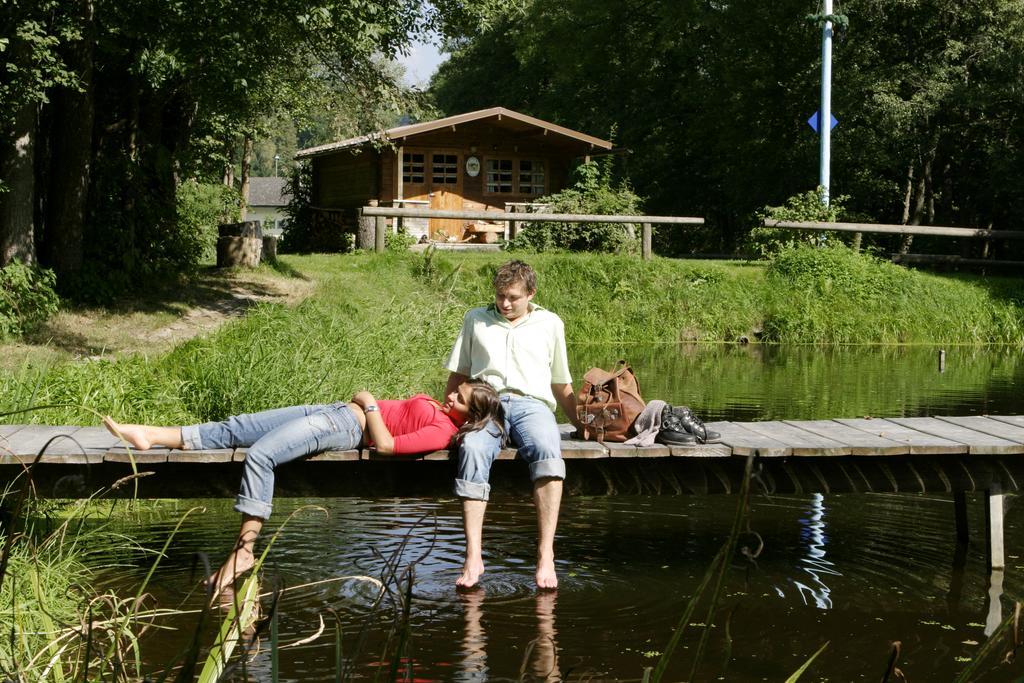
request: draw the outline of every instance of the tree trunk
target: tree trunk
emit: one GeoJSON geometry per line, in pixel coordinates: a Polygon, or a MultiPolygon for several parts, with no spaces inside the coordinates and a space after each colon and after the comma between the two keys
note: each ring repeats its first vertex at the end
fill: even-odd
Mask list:
{"type": "MultiPolygon", "coordinates": [[[[934,156],[934,149],[932,153],[927,159],[922,160],[923,172],[917,181],[914,191],[914,206],[910,216],[909,225],[915,226],[920,225],[925,214],[927,194],[927,182],[930,177],[931,170],[931,163],[934,156]]],[[[901,255],[908,253],[913,241],[913,235],[904,235],[900,251],[901,255]]]]}
{"type": "Polygon", "coordinates": [[[93,63],[93,0],[79,0],[78,9],[85,28],[82,39],[70,45],[66,56],[69,67],[79,75],[81,91],[65,88],[60,89],[54,96],[54,123],[51,134],[51,158],[58,162],[51,165],[45,226],[41,257],[44,263],[55,270],[60,277],[72,274],[81,269],[83,258],[83,237],[91,168],[94,114],[93,63]]]}
{"type": "Polygon", "coordinates": [[[902,226],[908,223],[910,216],[910,208],[913,190],[914,170],[913,161],[908,166],[906,178],[906,186],[903,203],[903,212],[901,222],[902,226]]]}
{"type": "Polygon", "coordinates": [[[934,153],[925,161],[924,168],[925,192],[927,200],[927,224],[934,225],[935,215],[935,196],[932,172],[934,157],[934,153]]]}
{"type": "Polygon", "coordinates": [[[17,115],[14,132],[0,151],[0,178],[4,179],[8,190],[0,195],[0,267],[5,266],[15,260],[30,264],[36,261],[34,238],[34,207],[35,189],[34,144],[38,115],[36,103],[32,103],[22,107],[17,115]]]}
{"type": "Polygon", "coordinates": [[[244,136],[241,166],[241,179],[240,193],[242,198],[241,211],[241,220],[245,222],[247,215],[247,210],[249,202],[249,183],[251,163],[253,151],[253,140],[251,132],[246,132],[244,136]]]}

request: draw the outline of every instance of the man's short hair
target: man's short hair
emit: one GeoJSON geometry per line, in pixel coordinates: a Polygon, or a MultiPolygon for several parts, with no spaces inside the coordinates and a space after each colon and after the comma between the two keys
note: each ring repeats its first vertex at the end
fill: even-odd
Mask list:
{"type": "Polygon", "coordinates": [[[495,275],[493,283],[496,291],[505,291],[510,287],[520,283],[524,286],[528,294],[536,294],[536,273],[529,265],[520,260],[512,260],[500,266],[495,275]]]}

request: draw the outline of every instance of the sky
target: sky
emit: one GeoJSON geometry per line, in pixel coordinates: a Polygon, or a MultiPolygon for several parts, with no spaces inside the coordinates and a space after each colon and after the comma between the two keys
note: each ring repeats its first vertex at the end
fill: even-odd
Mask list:
{"type": "Polygon", "coordinates": [[[398,61],[406,67],[405,81],[407,85],[425,88],[440,63],[446,59],[448,55],[441,55],[435,45],[417,42],[412,44],[409,56],[398,55],[398,61]]]}

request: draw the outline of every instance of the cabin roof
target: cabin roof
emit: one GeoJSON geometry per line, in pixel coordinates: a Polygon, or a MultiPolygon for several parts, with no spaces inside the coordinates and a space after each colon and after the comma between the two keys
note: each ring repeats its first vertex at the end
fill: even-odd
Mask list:
{"type": "Polygon", "coordinates": [[[525,130],[532,126],[568,139],[606,150],[611,150],[613,146],[611,142],[501,107],[494,107],[487,109],[470,112],[431,121],[399,126],[386,130],[300,150],[294,157],[300,159],[323,155],[364,145],[374,141],[393,141],[449,127],[490,118],[498,119],[503,126],[513,130],[525,130]]]}

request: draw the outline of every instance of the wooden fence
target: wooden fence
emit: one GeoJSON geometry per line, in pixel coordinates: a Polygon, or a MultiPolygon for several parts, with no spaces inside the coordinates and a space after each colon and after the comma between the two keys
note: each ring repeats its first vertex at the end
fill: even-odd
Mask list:
{"type": "Polygon", "coordinates": [[[979,238],[989,240],[1003,239],[1008,240],[1024,239],[1024,231],[1006,230],[996,230],[938,226],[848,223],[838,222],[810,222],[765,220],[765,227],[792,229],[890,234],[979,238]]]}
{"type": "Polygon", "coordinates": [[[380,252],[384,251],[387,218],[413,218],[497,221],[512,223],[548,222],[575,223],[605,223],[638,224],[642,225],[642,254],[644,259],[650,259],[652,255],[652,247],[651,242],[653,225],[704,225],[704,218],[695,217],[628,215],[599,215],[509,212],[450,210],[438,210],[411,208],[397,208],[368,206],[361,209],[361,216],[365,218],[373,217],[375,221],[375,251],[380,252]]]}

